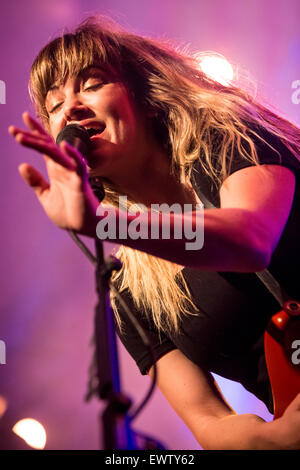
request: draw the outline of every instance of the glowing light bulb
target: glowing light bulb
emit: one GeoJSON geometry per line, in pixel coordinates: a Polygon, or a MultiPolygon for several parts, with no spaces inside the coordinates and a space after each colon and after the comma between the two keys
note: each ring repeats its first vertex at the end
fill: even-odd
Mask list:
{"type": "Polygon", "coordinates": [[[205,56],[200,59],[199,65],[202,71],[208,76],[214,80],[224,85],[228,85],[233,78],[234,75],[233,68],[229,62],[225,58],[216,56],[205,56]]]}
{"type": "Polygon", "coordinates": [[[0,419],[3,416],[7,408],[7,403],[6,399],[2,396],[0,396],[0,419]]]}
{"type": "Polygon", "coordinates": [[[43,426],[37,421],[28,417],[17,422],[12,429],[15,434],[21,438],[31,447],[37,449],[44,449],[46,442],[46,432],[43,426]]]}

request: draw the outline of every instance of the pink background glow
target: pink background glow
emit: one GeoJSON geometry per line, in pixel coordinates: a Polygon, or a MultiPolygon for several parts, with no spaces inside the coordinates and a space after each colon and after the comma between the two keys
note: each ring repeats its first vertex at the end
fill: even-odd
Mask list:
{"type": "MultiPolygon", "coordinates": [[[[8,125],[22,126],[21,114],[25,110],[32,111],[27,90],[27,83],[31,64],[38,51],[65,26],[73,26],[90,14],[98,13],[110,15],[130,30],[154,37],[167,37],[179,44],[189,43],[194,51],[217,51],[249,72],[249,76],[255,79],[260,94],[293,121],[300,125],[299,105],[292,103],[292,82],[300,79],[300,34],[299,30],[300,0],[247,0],[240,2],[233,0],[188,1],[178,0],[126,0],[52,0],[48,2],[11,0],[0,5],[0,79],[6,83],[6,104],[0,104],[1,168],[1,292],[0,339],[5,341],[7,349],[6,365],[0,365],[0,394],[8,400],[7,414],[13,425],[18,418],[31,417],[37,419],[45,426],[48,436],[47,449],[100,449],[98,415],[104,405],[95,398],[87,405],[83,400],[87,387],[88,368],[91,356],[90,340],[96,299],[93,268],[66,233],[57,229],[45,216],[32,191],[22,182],[16,167],[24,161],[35,165],[39,170],[44,171],[42,159],[38,154],[18,146],[7,132],[8,125]]],[[[153,398],[136,422],[134,427],[162,441],[170,449],[199,449],[197,442],[157,389],[153,398]]],[[[229,403],[239,413],[255,413],[268,420],[272,420],[264,405],[247,392],[238,384],[216,377],[229,403]]],[[[141,400],[149,385],[149,379],[140,375],[135,364],[124,349],[119,345],[122,388],[136,403],[141,400]]]]}

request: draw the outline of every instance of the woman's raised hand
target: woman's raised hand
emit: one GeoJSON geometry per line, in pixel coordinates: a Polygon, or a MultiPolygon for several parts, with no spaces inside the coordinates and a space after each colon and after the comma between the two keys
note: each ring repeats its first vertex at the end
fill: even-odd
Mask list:
{"type": "Polygon", "coordinates": [[[46,165],[49,182],[33,167],[26,163],[22,163],[18,169],[23,179],[34,191],[49,218],[60,228],[73,230],[84,235],[96,236],[96,225],[97,221],[96,214],[96,209],[99,203],[89,184],[85,161],[79,151],[66,142],[62,142],[58,146],[42,126],[25,111],[23,118],[25,124],[29,130],[22,130],[14,126],[9,126],[9,131],[21,145],[34,149],[43,155],[46,165]]]}

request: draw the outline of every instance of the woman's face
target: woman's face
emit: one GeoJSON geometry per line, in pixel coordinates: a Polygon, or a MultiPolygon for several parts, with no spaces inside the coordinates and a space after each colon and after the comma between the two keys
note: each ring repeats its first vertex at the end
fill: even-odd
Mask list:
{"type": "Polygon", "coordinates": [[[113,181],[118,180],[137,165],[141,167],[151,149],[151,145],[155,145],[155,139],[149,119],[137,110],[129,93],[123,83],[110,80],[101,69],[93,67],[85,70],[77,77],[69,78],[62,84],[56,84],[48,91],[45,104],[49,117],[50,132],[55,140],[60,131],[68,124],[78,124],[86,128],[98,129],[100,133],[91,137],[92,147],[91,152],[87,159],[90,175],[103,176],[113,181]]]}

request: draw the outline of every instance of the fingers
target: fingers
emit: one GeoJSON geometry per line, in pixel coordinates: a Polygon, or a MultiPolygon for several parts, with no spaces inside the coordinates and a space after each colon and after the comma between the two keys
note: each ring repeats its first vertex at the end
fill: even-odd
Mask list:
{"type": "Polygon", "coordinates": [[[64,151],[71,157],[75,164],[77,173],[81,176],[87,176],[87,165],[85,160],[82,155],[75,147],[71,146],[68,142],[64,141],[62,141],[59,146],[64,151]]]}
{"type": "Polygon", "coordinates": [[[40,139],[44,140],[45,141],[51,142],[52,138],[48,135],[40,134],[37,130],[31,131],[25,131],[12,125],[10,127],[9,125],[8,131],[11,135],[15,137],[19,134],[21,134],[30,137],[34,137],[38,135],[40,139]]]}
{"type": "Polygon", "coordinates": [[[298,393],[295,397],[291,403],[291,408],[295,411],[300,411],[300,393],[298,393]]]}
{"type": "Polygon", "coordinates": [[[43,154],[47,155],[53,160],[61,165],[67,169],[74,170],[74,164],[68,155],[62,152],[58,146],[53,142],[48,142],[41,139],[37,137],[32,137],[18,134],[16,138],[17,142],[18,142],[24,146],[32,148],[43,154]]]}
{"type": "Polygon", "coordinates": [[[26,135],[39,135],[40,138],[46,140],[50,141],[53,140],[51,136],[49,134],[34,118],[30,116],[28,112],[24,112],[22,115],[25,124],[30,130],[31,131],[27,132],[14,126],[10,126],[8,129],[9,133],[15,136],[19,133],[23,133],[26,135]]]}
{"type": "Polygon", "coordinates": [[[33,131],[37,131],[41,134],[46,136],[49,137],[49,135],[45,129],[26,111],[21,115],[26,126],[33,131]]]}
{"type": "Polygon", "coordinates": [[[10,134],[14,136],[17,142],[26,147],[34,149],[43,154],[47,161],[49,157],[50,159],[58,163],[69,170],[76,171],[81,176],[86,175],[86,163],[79,151],[66,142],[61,142],[59,146],[57,145],[49,134],[35,119],[30,116],[28,112],[24,112],[22,116],[25,124],[31,130],[27,131],[18,128],[15,126],[10,126],[8,130],[10,134]]]}
{"type": "Polygon", "coordinates": [[[26,183],[34,190],[38,197],[42,195],[43,192],[49,188],[49,184],[47,182],[43,177],[37,170],[26,163],[22,163],[24,164],[19,165],[18,169],[21,176],[26,183]]]}
{"type": "Polygon", "coordinates": [[[52,138],[49,134],[35,119],[30,116],[28,112],[24,112],[22,115],[25,125],[31,130],[27,131],[23,130],[14,126],[13,125],[8,128],[9,133],[15,137],[19,134],[26,135],[24,136],[31,137],[37,136],[42,140],[50,142],[54,140],[52,138]]]}
{"type": "Polygon", "coordinates": [[[59,164],[66,168],[70,170],[76,169],[74,163],[68,154],[64,153],[55,143],[48,134],[42,134],[31,132],[23,131],[12,126],[9,129],[10,133],[14,136],[17,142],[26,147],[36,150],[41,153],[46,155],[59,164]]]}
{"type": "Polygon", "coordinates": [[[295,413],[299,414],[300,410],[300,393],[298,393],[290,403],[284,412],[284,416],[295,416],[295,413]]]}

